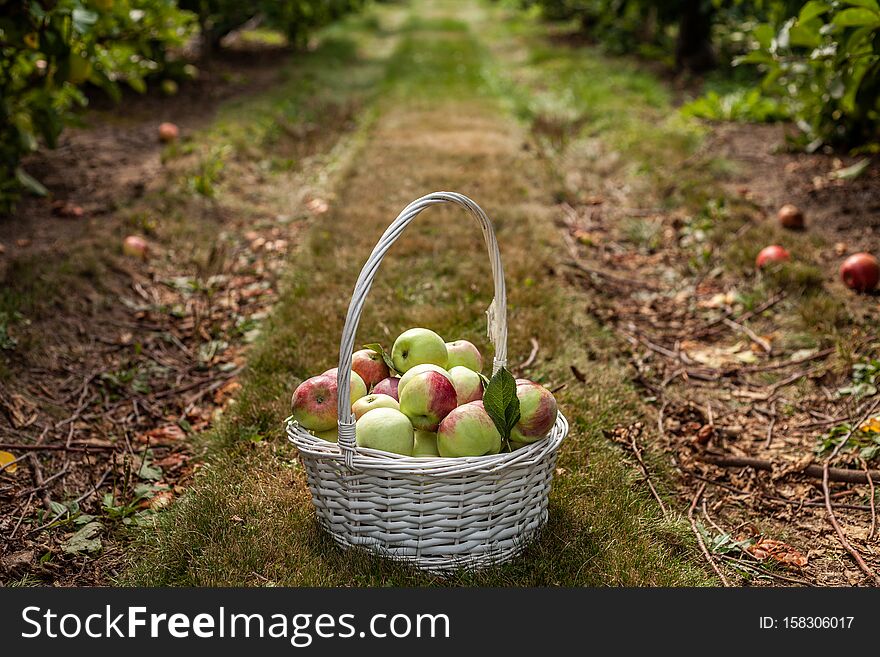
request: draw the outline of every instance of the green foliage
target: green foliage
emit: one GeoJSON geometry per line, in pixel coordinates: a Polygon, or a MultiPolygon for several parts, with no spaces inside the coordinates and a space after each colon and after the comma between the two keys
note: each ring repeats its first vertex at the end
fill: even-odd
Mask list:
{"type": "Polygon", "coordinates": [[[839,389],[838,394],[842,396],[851,395],[857,399],[877,394],[878,390],[877,386],[880,384],[880,359],[867,359],[853,364],[852,371],[852,379],[851,384],[839,389]]]}
{"type": "Polygon", "coordinates": [[[876,0],[811,0],[803,4],[798,13],[779,24],[768,22],[758,24],[752,31],[753,42],[751,51],[739,59],[736,63],[757,65],[766,74],[760,87],[765,94],[780,99],[803,131],[808,150],[813,150],[823,143],[838,143],[850,145],[877,140],[880,104],[880,8],[876,0]]]}
{"type": "Polygon", "coordinates": [[[70,121],[73,110],[87,103],[83,88],[87,83],[101,88],[114,97],[118,97],[121,82],[140,92],[146,89],[146,79],[174,67],[168,57],[169,49],[182,45],[191,34],[194,24],[192,15],[177,8],[175,0],[29,0],[22,1],[1,0],[2,16],[0,20],[0,212],[10,211],[23,188],[42,195],[48,193],[41,184],[21,168],[20,161],[24,155],[37,149],[40,139],[49,147],[54,147],[66,122],[70,121]]]}
{"type": "Polygon", "coordinates": [[[502,367],[492,378],[486,387],[483,398],[484,407],[504,440],[508,440],[511,431],[520,419],[520,405],[517,397],[515,379],[507,369],[502,367]]]}
{"type": "Polygon", "coordinates": [[[786,118],[787,112],[778,99],[765,97],[758,88],[742,88],[728,93],[721,94],[715,91],[711,91],[683,106],[681,110],[683,115],[716,121],[772,122],[786,118]]]}

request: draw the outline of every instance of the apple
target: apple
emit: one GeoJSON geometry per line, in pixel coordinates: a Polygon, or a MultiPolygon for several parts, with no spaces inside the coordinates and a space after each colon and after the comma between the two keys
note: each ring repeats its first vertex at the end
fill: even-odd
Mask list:
{"type": "Polygon", "coordinates": [[[432,364],[445,368],[448,360],[446,345],[442,338],[435,332],[424,328],[413,328],[402,333],[395,341],[392,348],[391,356],[394,367],[399,372],[404,373],[416,365],[425,364],[432,364]]]}
{"type": "Polygon", "coordinates": [[[174,123],[164,122],[159,125],[158,132],[160,141],[166,143],[172,142],[178,139],[179,135],[179,129],[174,123]]]}
{"type": "Polygon", "coordinates": [[[439,457],[439,453],[437,443],[437,434],[433,432],[423,431],[415,431],[414,444],[412,456],[417,457],[439,457]]]}
{"type": "Polygon", "coordinates": [[[803,229],[805,224],[804,216],[800,209],[791,204],[785,204],[778,210],[778,220],[783,227],[791,229],[803,229]]]}
{"type": "Polygon", "coordinates": [[[124,255],[141,259],[142,260],[146,260],[149,254],[149,244],[141,237],[133,235],[129,235],[124,239],[122,249],[124,255]]]}
{"type": "Polygon", "coordinates": [[[457,398],[455,388],[448,378],[435,371],[427,371],[414,376],[400,391],[400,409],[410,420],[415,430],[436,431],[441,421],[457,406],[457,398]]]}
{"type": "Polygon", "coordinates": [[[358,419],[363,416],[367,412],[376,408],[392,408],[399,411],[399,403],[393,398],[384,394],[370,394],[355,401],[352,406],[352,410],[355,418],[358,419]]]}
{"type": "Polygon", "coordinates": [[[399,377],[389,377],[382,380],[373,387],[372,393],[377,394],[385,394],[399,401],[399,394],[398,394],[400,379],[399,377]]]}
{"type": "Polygon", "coordinates": [[[313,431],[314,435],[323,440],[330,442],[337,443],[338,441],[338,427],[334,427],[334,428],[323,431],[313,431]]]}
{"type": "Polygon", "coordinates": [[[531,443],[545,437],[555,424],[557,417],[557,403],[551,392],[537,383],[525,383],[517,386],[516,392],[520,405],[520,420],[511,431],[510,437],[512,441],[523,443],[531,443]]]}
{"type": "Polygon", "coordinates": [[[477,347],[467,340],[457,340],[455,341],[446,343],[448,358],[446,368],[450,370],[454,367],[461,366],[468,368],[479,373],[482,369],[483,359],[477,347]]]}
{"type": "Polygon", "coordinates": [[[431,371],[437,372],[447,378],[452,383],[452,379],[449,373],[444,369],[436,365],[430,364],[423,364],[415,366],[409,370],[400,378],[397,390],[399,396],[408,383],[416,376],[424,372],[431,371]]]}
{"type": "Polygon", "coordinates": [[[478,372],[463,365],[459,365],[449,369],[449,375],[456,391],[458,406],[474,401],[481,400],[483,396],[483,384],[478,372]]]}
{"type": "Polygon", "coordinates": [[[521,378],[517,378],[516,380],[515,378],[515,383],[517,386],[521,384],[528,383],[533,383],[532,381],[527,379],[521,378]]]}
{"type": "Polygon", "coordinates": [[[391,408],[375,408],[359,418],[356,423],[356,442],[358,446],[380,450],[406,456],[412,456],[414,443],[414,433],[413,428],[408,418],[398,410],[391,408]]]}
{"type": "Polygon", "coordinates": [[[508,440],[510,451],[512,452],[527,446],[528,443],[525,443],[512,440],[508,440]]]}
{"type": "MultiPolygon", "coordinates": [[[[350,398],[352,404],[359,399],[363,397],[367,394],[367,388],[365,383],[361,377],[356,373],[352,371],[350,379],[350,398]]],[[[323,375],[329,375],[336,379],[337,377],[338,368],[332,368],[323,373],[323,375]]]]}
{"type": "Polygon", "coordinates": [[[437,435],[438,453],[444,457],[456,457],[479,456],[499,453],[502,445],[502,438],[491,418],[485,410],[482,401],[475,401],[458,407],[448,414],[441,423],[437,435]]]}
{"type": "Polygon", "coordinates": [[[363,349],[354,353],[352,357],[352,370],[358,374],[363,380],[370,390],[381,381],[389,376],[389,370],[382,358],[380,354],[370,349],[363,349]]]}
{"type": "Polygon", "coordinates": [[[308,379],[302,382],[295,390],[292,397],[292,418],[307,429],[317,432],[325,431],[337,428],[337,381],[335,375],[331,376],[325,373],[308,379]]]}
{"type": "Polygon", "coordinates": [[[777,245],[771,245],[762,249],[759,253],[756,259],[756,265],[759,269],[771,263],[779,263],[787,261],[790,259],[790,254],[784,247],[777,245]]]}
{"type": "Polygon", "coordinates": [[[873,255],[862,252],[850,256],[841,264],[840,275],[847,287],[860,292],[870,292],[875,288],[880,280],[880,265],[873,255]]]}

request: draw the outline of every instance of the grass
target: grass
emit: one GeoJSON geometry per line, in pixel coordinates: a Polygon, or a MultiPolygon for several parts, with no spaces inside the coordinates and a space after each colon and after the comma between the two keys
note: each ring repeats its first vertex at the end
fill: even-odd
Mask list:
{"type": "MultiPolygon", "coordinates": [[[[614,338],[583,311],[585,300],[554,273],[561,238],[553,224],[550,172],[532,155],[522,150],[523,129],[507,111],[529,92],[499,85],[495,59],[476,37],[474,23],[484,18],[482,4],[426,1],[399,30],[399,42],[385,68],[381,99],[352,166],[340,176],[332,210],[309,229],[287,275],[281,299],[251,352],[241,394],[215,431],[203,438],[208,457],[191,490],[144,535],[119,583],[149,585],[631,585],[704,585],[712,582],[698,556],[686,523],[666,520],[604,433],[637,418],[638,400],[617,362],[614,338]],[[528,354],[531,336],[540,339],[540,356],[529,376],[565,387],[557,397],[573,426],[563,447],[551,497],[550,523],[520,559],[500,567],[443,580],[365,555],[342,552],[316,527],[304,473],[280,432],[290,392],[301,379],[334,365],[344,315],[356,275],[378,236],[404,204],[420,194],[437,187],[459,190],[476,198],[494,219],[504,257],[509,295],[510,349],[512,363],[528,354]],[[589,374],[584,384],[570,374],[571,365],[589,374]]],[[[430,326],[448,338],[470,338],[487,354],[482,313],[491,297],[490,273],[479,232],[456,211],[432,208],[415,222],[382,265],[360,322],[359,343],[379,340],[388,347],[398,333],[412,326],[430,326]]]]}

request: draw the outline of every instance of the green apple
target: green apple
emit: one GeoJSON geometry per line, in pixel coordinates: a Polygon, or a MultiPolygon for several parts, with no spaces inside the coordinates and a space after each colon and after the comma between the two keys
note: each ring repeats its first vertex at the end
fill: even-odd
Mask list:
{"type": "Polygon", "coordinates": [[[406,456],[412,456],[414,443],[414,432],[409,420],[403,413],[392,408],[375,408],[359,418],[356,423],[356,442],[358,446],[375,449],[406,456]]]}
{"type": "Polygon", "coordinates": [[[546,437],[555,424],[558,412],[556,400],[550,391],[536,383],[527,381],[517,385],[516,392],[520,405],[520,420],[511,431],[510,440],[523,443],[532,443],[546,437]]]}
{"type": "Polygon", "coordinates": [[[416,365],[425,364],[433,364],[445,369],[448,359],[446,345],[442,338],[435,332],[424,328],[413,328],[402,333],[394,342],[391,353],[393,365],[398,372],[404,373],[416,365]]]}
{"type": "Polygon", "coordinates": [[[315,431],[313,432],[317,437],[329,442],[336,443],[338,442],[338,427],[333,428],[328,430],[322,431],[315,431]]]}
{"type": "Polygon", "coordinates": [[[509,440],[509,445],[511,453],[512,452],[527,446],[528,443],[525,443],[512,440],[509,440]]]}
{"type": "Polygon", "coordinates": [[[378,408],[391,408],[399,411],[399,403],[393,398],[384,394],[370,394],[355,401],[352,407],[352,411],[356,420],[369,411],[378,408]]]}
{"type": "Polygon", "coordinates": [[[415,376],[403,387],[399,389],[400,395],[400,409],[410,420],[415,430],[436,431],[440,423],[457,405],[456,389],[446,376],[434,371],[425,371],[415,376]]]}
{"type": "MultiPolygon", "coordinates": [[[[352,404],[359,399],[363,397],[367,394],[367,387],[363,379],[356,372],[352,371],[350,379],[350,398],[352,404]]],[[[335,379],[337,376],[338,368],[332,368],[323,373],[325,375],[330,375],[335,379]]]]}
{"type": "Polygon", "coordinates": [[[437,434],[433,432],[423,431],[416,431],[413,452],[413,457],[438,457],[439,453],[437,443],[437,434]]]}
{"type": "Polygon", "coordinates": [[[454,383],[449,373],[444,369],[436,365],[430,364],[422,364],[415,366],[406,372],[399,380],[397,388],[398,400],[401,392],[409,381],[419,374],[429,371],[433,371],[443,375],[452,383],[454,383]]]}
{"type": "Polygon", "coordinates": [[[458,340],[446,343],[448,357],[447,368],[451,370],[453,367],[462,366],[477,372],[481,372],[483,361],[482,356],[476,346],[472,343],[466,340],[458,340]]]}
{"type": "Polygon", "coordinates": [[[474,401],[458,407],[448,414],[440,424],[437,441],[439,454],[444,457],[459,457],[480,456],[500,453],[502,443],[502,438],[491,418],[485,410],[482,401],[474,401]]]}
{"type": "Polygon", "coordinates": [[[448,371],[456,391],[457,397],[457,403],[459,406],[473,401],[481,400],[483,396],[483,386],[481,378],[477,372],[459,364],[448,371]]]}

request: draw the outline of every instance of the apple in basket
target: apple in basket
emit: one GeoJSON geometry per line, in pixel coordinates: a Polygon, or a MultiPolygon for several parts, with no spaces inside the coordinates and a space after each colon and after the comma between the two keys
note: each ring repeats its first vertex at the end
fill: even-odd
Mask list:
{"type": "Polygon", "coordinates": [[[423,431],[415,431],[414,444],[412,456],[417,457],[439,457],[437,441],[437,434],[433,432],[423,431]]]}
{"type": "Polygon", "coordinates": [[[457,457],[480,456],[500,453],[502,443],[502,438],[493,421],[484,408],[482,401],[474,401],[458,407],[448,414],[441,423],[437,436],[438,453],[444,457],[457,457]]]}
{"type": "Polygon", "coordinates": [[[441,421],[457,406],[457,398],[455,388],[446,376],[434,371],[426,371],[415,376],[400,389],[400,409],[409,419],[415,429],[426,431],[436,431],[441,421]]]}
{"type": "Polygon", "coordinates": [[[446,366],[449,370],[457,366],[462,366],[477,372],[482,371],[482,357],[477,347],[467,340],[458,340],[446,343],[448,358],[446,366]]]}
{"type": "MultiPolygon", "coordinates": [[[[363,397],[367,394],[367,387],[365,382],[357,373],[352,371],[350,379],[350,395],[352,404],[359,399],[363,397]]],[[[329,375],[336,379],[337,377],[338,368],[332,368],[323,373],[325,375],[329,375]]]]}
{"type": "Polygon", "coordinates": [[[372,389],[372,393],[377,394],[382,394],[387,395],[398,401],[399,401],[399,396],[398,392],[400,380],[400,377],[387,377],[376,384],[372,389]]]}
{"type": "Polygon", "coordinates": [[[380,354],[370,349],[363,349],[354,353],[352,357],[352,370],[362,378],[368,389],[372,389],[377,384],[384,379],[389,376],[389,370],[380,354]]]}
{"type": "Polygon", "coordinates": [[[472,401],[481,400],[483,396],[483,384],[478,372],[465,366],[458,365],[449,369],[449,374],[456,391],[457,399],[457,405],[462,405],[472,401]]]}
{"type": "Polygon", "coordinates": [[[424,372],[432,371],[441,374],[451,382],[449,383],[454,383],[449,373],[445,369],[433,364],[422,364],[413,367],[405,373],[400,378],[397,390],[398,395],[398,399],[403,390],[409,382],[416,376],[424,372]]]}
{"type": "Polygon", "coordinates": [[[520,405],[520,420],[511,431],[510,440],[519,443],[531,443],[545,437],[555,424],[557,417],[557,403],[551,392],[539,384],[528,381],[517,385],[516,392],[520,405]]]}
{"type": "MultiPolygon", "coordinates": [[[[292,418],[305,428],[317,432],[326,431],[337,427],[337,402],[338,398],[336,370],[332,369],[318,376],[312,377],[302,382],[294,391],[291,402],[292,408],[292,418]]],[[[357,374],[352,373],[351,384],[351,397],[352,403],[366,394],[366,386],[357,374]]]]}
{"type": "Polygon", "coordinates": [[[356,419],[358,419],[371,410],[378,408],[391,408],[399,411],[399,403],[393,398],[384,394],[378,394],[372,393],[355,401],[352,406],[352,411],[356,419]]]}
{"type": "Polygon", "coordinates": [[[403,374],[416,365],[429,363],[445,368],[448,360],[446,345],[442,338],[435,332],[424,328],[412,328],[401,334],[394,342],[391,352],[391,359],[396,370],[403,374]]]}
{"type": "Polygon", "coordinates": [[[361,416],[357,421],[355,426],[357,446],[370,448],[407,456],[411,456],[413,452],[414,440],[414,433],[413,428],[408,418],[398,410],[391,408],[375,408],[361,416]]]}
{"type": "Polygon", "coordinates": [[[338,427],[332,427],[334,428],[323,431],[313,431],[312,433],[323,440],[330,442],[337,443],[338,441],[338,427]]]}

